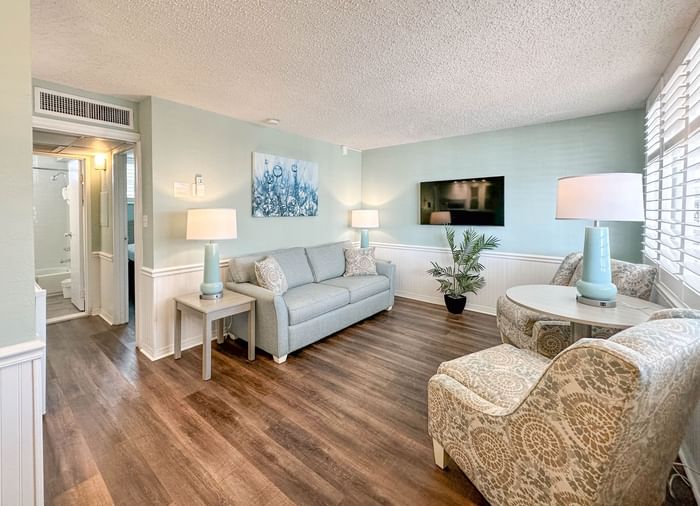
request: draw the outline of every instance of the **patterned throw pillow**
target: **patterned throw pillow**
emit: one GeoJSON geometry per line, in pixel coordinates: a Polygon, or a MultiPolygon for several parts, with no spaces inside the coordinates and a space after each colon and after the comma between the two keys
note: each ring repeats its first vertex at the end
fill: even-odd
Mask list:
{"type": "Polygon", "coordinates": [[[287,291],[288,285],[286,277],[280,265],[275,258],[269,256],[262,260],[255,262],[255,273],[258,285],[273,292],[276,295],[282,295],[287,291]]]}
{"type": "Polygon", "coordinates": [[[376,262],[374,254],[375,249],[373,246],[368,248],[358,248],[344,249],[345,259],[345,277],[355,276],[377,275],[376,262]]]}

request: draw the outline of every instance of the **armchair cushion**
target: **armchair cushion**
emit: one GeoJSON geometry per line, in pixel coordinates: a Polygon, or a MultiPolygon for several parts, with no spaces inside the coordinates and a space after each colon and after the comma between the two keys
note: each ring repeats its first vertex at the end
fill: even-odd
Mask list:
{"type": "Polygon", "coordinates": [[[650,316],[649,321],[667,319],[685,318],[696,319],[700,318],[700,311],[698,310],[686,308],[670,308],[661,310],[655,312],[650,316]]]}
{"type": "Polygon", "coordinates": [[[534,383],[541,375],[549,362],[546,358],[531,351],[519,349],[507,344],[503,344],[485,350],[458,358],[441,364],[437,373],[449,376],[483,399],[496,406],[512,409],[519,403],[534,383]]]}

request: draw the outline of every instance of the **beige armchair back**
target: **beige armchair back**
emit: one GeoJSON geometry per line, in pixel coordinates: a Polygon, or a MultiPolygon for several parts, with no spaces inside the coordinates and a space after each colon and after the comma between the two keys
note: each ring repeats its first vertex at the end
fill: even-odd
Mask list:
{"type": "Polygon", "coordinates": [[[617,504],[658,505],[663,503],[666,480],[686,429],[690,414],[700,396],[700,320],[685,318],[655,320],[621,332],[608,340],[586,339],[576,342],[551,361],[531,352],[503,345],[444,364],[429,383],[429,431],[434,440],[437,464],[445,464],[440,452],[446,452],[492,504],[573,504],[600,505],[617,504]],[[497,381],[485,382],[482,378],[501,378],[497,381]]]}

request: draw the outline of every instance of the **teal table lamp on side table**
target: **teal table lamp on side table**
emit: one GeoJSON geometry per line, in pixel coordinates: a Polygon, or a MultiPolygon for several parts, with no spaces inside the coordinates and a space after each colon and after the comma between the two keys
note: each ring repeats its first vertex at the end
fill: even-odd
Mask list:
{"type": "Polygon", "coordinates": [[[582,303],[602,307],[614,307],[617,293],[617,288],[612,282],[609,235],[608,227],[600,227],[600,221],[644,221],[644,210],[642,180],[642,175],[637,173],[607,173],[566,177],[558,179],[556,219],[581,219],[593,221],[593,226],[586,227],[583,257],[583,267],[582,278],[576,284],[579,294],[577,300],[582,303]]]}
{"type": "Polygon", "coordinates": [[[351,217],[351,227],[361,229],[361,248],[367,248],[369,245],[369,228],[378,228],[379,226],[378,210],[374,209],[368,209],[366,210],[352,210],[351,217]]]}
{"type": "Polygon", "coordinates": [[[215,241],[235,239],[237,234],[236,209],[187,209],[187,221],[186,240],[205,240],[210,242],[205,246],[203,282],[200,286],[200,299],[220,299],[223,294],[223,285],[220,274],[220,263],[219,246],[215,241]]]}

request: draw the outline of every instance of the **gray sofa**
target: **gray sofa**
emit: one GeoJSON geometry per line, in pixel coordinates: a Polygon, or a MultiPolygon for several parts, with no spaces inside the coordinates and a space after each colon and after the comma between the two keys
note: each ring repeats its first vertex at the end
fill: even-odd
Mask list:
{"type": "MultiPolygon", "coordinates": [[[[395,266],[388,262],[377,260],[377,276],[343,277],[345,266],[344,248],[352,247],[348,241],[307,248],[297,247],[232,258],[229,265],[226,288],[256,298],[256,347],[270,353],[278,364],[286,360],[288,353],[295,351],[383,310],[390,310],[394,302],[395,266]],[[268,256],[275,257],[285,274],[289,288],[285,294],[277,295],[257,285],[254,268],[256,262],[268,256]]],[[[236,337],[247,340],[247,316],[233,317],[232,330],[236,337]]]]}

